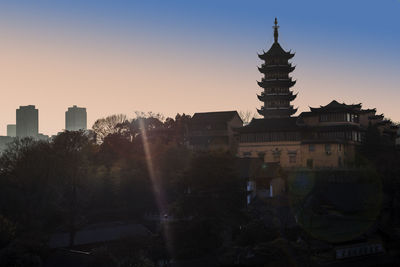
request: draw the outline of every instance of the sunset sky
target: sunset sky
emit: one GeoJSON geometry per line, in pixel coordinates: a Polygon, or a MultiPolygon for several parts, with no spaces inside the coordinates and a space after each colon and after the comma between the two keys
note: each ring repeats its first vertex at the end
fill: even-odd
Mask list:
{"type": "Polygon", "coordinates": [[[6,135],[6,124],[15,124],[15,109],[22,105],[35,105],[39,110],[39,131],[49,135],[57,133],[65,127],[64,114],[68,107],[74,105],[87,107],[89,128],[96,119],[112,114],[123,113],[133,117],[134,111],[147,111],[160,112],[167,116],[183,113],[223,110],[255,110],[262,105],[255,96],[262,91],[255,82],[262,78],[256,67],[262,63],[256,55],[271,46],[273,41],[273,20],[277,16],[280,27],[279,41],[284,49],[297,52],[291,63],[297,66],[292,76],[298,81],[293,90],[299,93],[293,104],[303,112],[310,106],[325,105],[334,99],[348,103],[362,103],[365,108],[377,108],[378,112],[395,121],[400,121],[400,0],[365,1],[319,0],[314,1],[208,0],[195,1],[183,0],[144,1],[108,0],[67,0],[51,1],[12,0],[0,2],[0,84],[1,94],[0,117],[0,135],[6,135]]]}

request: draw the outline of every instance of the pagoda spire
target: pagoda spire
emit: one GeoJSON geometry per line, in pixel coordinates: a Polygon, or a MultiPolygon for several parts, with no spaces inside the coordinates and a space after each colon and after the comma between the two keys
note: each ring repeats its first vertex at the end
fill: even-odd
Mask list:
{"type": "Polygon", "coordinates": [[[275,24],[273,27],[274,31],[274,42],[277,43],[278,43],[278,34],[279,36],[278,31],[278,27],[279,29],[277,18],[275,17],[274,25],[275,24]]]}
{"type": "Polygon", "coordinates": [[[296,82],[290,77],[290,73],[296,68],[288,61],[295,55],[290,52],[288,52],[283,49],[278,42],[278,27],[279,29],[277,18],[275,18],[273,29],[274,29],[274,42],[269,50],[258,55],[263,62],[259,70],[263,75],[262,79],[258,84],[263,90],[259,96],[258,94],[258,99],[263,103],[262,107],[258,111],[260,115],[264,116],[264,118],[282,118],[289,117],[295,113],[298,109],[294,109],[291,103],[297,96],[290,88],[294,86],[296,82]]]}

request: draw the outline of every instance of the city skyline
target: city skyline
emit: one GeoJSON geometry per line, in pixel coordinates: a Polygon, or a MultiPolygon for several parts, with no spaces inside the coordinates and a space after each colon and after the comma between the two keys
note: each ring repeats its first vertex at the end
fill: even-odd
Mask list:
{"type": "MultiPolygon", "coordinates": [[[[16,110],[15,123],[6,125],[6,136],[11,137],[25,137],[44,138],[50,136],[39,132],[40,119],[39,112],[35,105],[28,105],[24,106],[20,106],[16,110]]],[[[79,107],[76,105],[67,108],[64,115],[64,123],[65,127],[55,134],[57,134],[62,131],[72,131],[87,130],[87,113],[85,107],[79,107]]]]}
{"type": "Polygon", "coordinates": [[[389,1],[381,3],[366,1],[320,3],[316,1],[296,2],[287,0],[287,5],[279,5],[273,2],[257,1],[203,1],[199,3],[186,3],[178,0],[167,3],[154,1],[125,3],[121,1],[110,3],[103,1],[60,1],[56,3],[31,3],[26,0],[0,3],[0,29],[3,37],[0,47],[2,78],[0,85],[7,100],[1,105],[0,134],[5,136],[6,124],[15,124],[14,111],[20,105],[35,105],[40,111],[39,132],[52,135],[63,129],[65,108],[73,104],[86,107],[89,111],[87,125],[89,129],[96,119],[114,114],[122,113],[132,117],[135,110],[160,112],[169,117],[182,112],[189,114],[197,112],[217,110],[250,110],[255,112],[259,104],[255,96],[261,92],[255,81],[261,79],[257,68],[261,63],[256,54],[268,49],[273,41],[272,21],[277,16],[280,24],[280,41],[284,49],[297,52],[292,64],[298,66],[292,76],[297,81],[295,91],[299,93],[293,105],[299,108],[298,113],[307,110],[309,106],[325,105],[334,99],[349,104],[362,102],[365,108],[376,108],[394,121],[400,121],[397,79],[399,55],[397,46],[400,40],[398,12],[400,8],[399,1],[389,1]]]}

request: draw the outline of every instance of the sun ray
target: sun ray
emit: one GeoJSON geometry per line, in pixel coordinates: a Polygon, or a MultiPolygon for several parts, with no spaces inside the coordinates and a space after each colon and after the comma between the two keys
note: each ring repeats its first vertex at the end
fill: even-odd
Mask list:
{"type": "MultiPolygon", "coordinates": [[[[153,192],[157,206],[159,212],[162,216],[159,220],[163,220],[163,215],[167,213],[167,210],[165,198],[163,196],[160,180],[154,167],[154,165],[150,146],[148,141],[147,132],[146,126],[144,118],[139,118],[139,125],[142,138],[143,145],[147,167],[150,178],[152,184],[153,192]]],[[[167,251],[170,257],[172,254],[172,236],[168,228],[164,226],[162,229],[164,236],[167,251]]]]}

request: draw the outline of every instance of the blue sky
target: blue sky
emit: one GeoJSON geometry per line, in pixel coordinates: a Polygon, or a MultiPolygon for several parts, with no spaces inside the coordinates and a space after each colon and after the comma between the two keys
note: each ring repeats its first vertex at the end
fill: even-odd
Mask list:
{"type": "MultiPolygon", "coordinates": [[[[297,53],[292,63],[298,66],[292,77],[298,81],[293,90],[300,93],[294,104],[303,112],[310,106],[326,104],[333,99],[348,102],[362,102],[368,108],[377,107],[379,112],[400,122],[400,109],[396,106],[400,94],[398,84],[400,51],[400,0],[370,1],[263,1],[253,0],[231,1],[224,0],[180,1],[147,1],[97,0],[23,1],[0,1],[0,32],[7,47],[0,48],[7,55],[21,51],[37,52],[39,56],[33,60],[39,63],[42,58],[51,57],[40,67],[47,68],[53,54],[58,54],[60,62],[66,59],[61,56],[71,53],[69,65],[81,65],[79,59],[87,56],[86,60],[98,59],[98,64],[109,65],[127,75],[112,76],[108,86],[112,87],[111,80],[129,84],[130,92],[121,85],[109,89],[120,95],[127,95],[138,102],[129,107],[122,97],[114,100],[121,105],[104,106],[104,100],[79,99],[79,92],[86,90],[82,87],[74,93],[76,97],[64,98],[49,94],[45,90],[57,90],[45,80],[35,81],[37,87],[43,84],[43,94],[49,97],[46,101],[33,97],[22,100],[18,97],[29,89],[28,85],[11,80],[0,84],[0,89],[18,92],[10,95],[9,103],[1,108],[0,133],[4,134],[5,124],[13,122],[15,115],[14,111],[19,105],[36,104],[40,110],[40,130],[46,133],[54,133],[63,128],[63,113],[67,107],[76,103],[88,108],[89,124],[99,117],[115,113],[133,113],[134,110],[150,110],[172,116],[176,112],[192,113],[198,111],[231,109],[252,110],[260,106],[255,94],[261,92],[254,81],[261,78],[256,67],[261,63],[255,53],[267,50],[273,41],[272,29],[273,19],[278,16],[280,28],[280,43],[287,50],[291,49],[297,53]],[[166,91],[176,98],[181,96],[182,100],[168,105],[161,99],[166,91]],[[146,77],[148,83],[135,84],[128,76],[129,71],[136,72],[137,77],[146,77]],[[164,71],[165,87],[162,92],[158,78],[164,71]],[[214,100],[209,101],[200,97],[198,91],[214,100]],[[49,56],[47,51],[57,51],[49,56]]],[[[19,63],[11,74],[28,81],[27,74],[30,70],[19,63]]],[[[85,76],[85,86],[107,90],[85,76]]],[[[68,86],[78,86],[80,80],[66,72],[64,79],[77,79],[68,86]]],[[[90,75],[90,64],[85,67],[85,75],[90,75]]],[[[110,99],[105,91],[100,97],[110,99]]],[[[61,69],[69,71],[66,64],[61,69]]],[[[4,68],[10,62],[2,62],[4,68]]]]}

